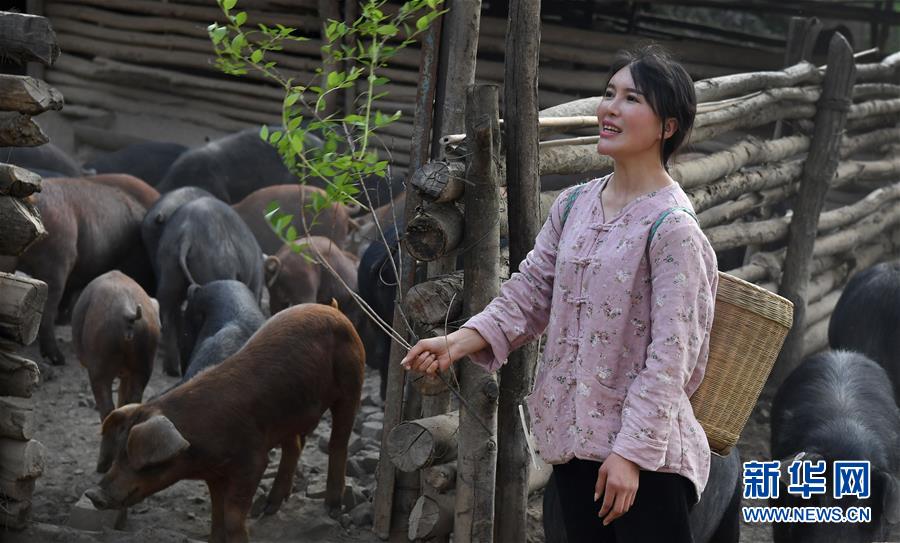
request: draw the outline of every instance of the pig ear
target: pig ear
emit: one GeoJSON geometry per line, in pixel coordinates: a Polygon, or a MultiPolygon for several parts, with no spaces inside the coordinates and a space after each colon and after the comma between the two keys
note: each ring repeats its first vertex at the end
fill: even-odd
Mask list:
{"type": "Polygon", "coordinates": [[[265,258],[264,264],[266,279],[266,284],[267,288],[272,288],[280,273],[282,263],[277,256],[269,256],[265,258]]]}
{"type": "Polygon", "coordinates": [[[190,446],[189,442],[185,439],[171,421],[163,415],[156,415],[144,422],[133,426],[129,433],[127,443],[127,454],[131,468],[138,470],[170,460],[182,452],[190,446]]]}
{"type": "Polygon", "coordinates": [[[900,484],[896,478],[890,474],[881,474],[884,482],[883,510],[888,523],[893,524],[900,523],[900,484]]]}
{"type": "Polygon", "coordinates": [[[111,412],[104,420],[102,424],[102,431],[100,450],[96,469],[98,473],[104,473],[108,471],[114,460],[121,433],[121,426],[131,414],[138,408],[138,404],[129,404],[111,412]]]}

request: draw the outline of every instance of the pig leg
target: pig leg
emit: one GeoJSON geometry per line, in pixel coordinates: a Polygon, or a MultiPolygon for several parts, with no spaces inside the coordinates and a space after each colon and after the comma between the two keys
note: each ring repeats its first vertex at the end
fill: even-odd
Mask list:
{"type": "Polygon", "coordinates": [[[211,532],[209,540],[210,543],[225,543],[224,496],[224,485],[219,482],[213,482],[207,481],[207,485],[210,493],[211,503],[211,532]]]}
{"type": "Polygon", "coordinates": [[[304,444],[304,438],[300,436],[294,436],[281,444],[281,457],[278,470],[271,489],[268,496],[257,499],[251,510],[251,517],[257,517],[264,515],[271,515],[277,512],[283,502],[289,497],[292,487],[297,464],[304,444]]]}
{"type": "Polygon", "coordinates": [[[180,353],[177,344],[177,339],[180,328],[180,303],[187,288],[179,273],[177,279],[173,278],[174,273],[163,271],[164,275],[158,287],[162,333],[161,342],[163,349],[163,369],[168,376],[177,376],[181,375],[180,353]]]}
{"type": "Polygon", "coordinates": [[[39,331],[39,343],[41,355],[50,361],[51,365],[61,365],[65,364],[65,358],[58,346],[55,334],[55,326],[59,305],[62,298],[66,280],[71,270],[71,266],[60,265],[60,269],[55,270],[54,277],[38,277],[48,284],[48,292],[44,312],[39,331]]]}
{"type": "Polygon", "coordinates": [[[120,378],[120,382],[118,396],[118,407],[133,403],[141,403],[143,393],[149,379],[149,375],[138,375],[130,374],[120,378]]]}
{"type": "Polygon", "coordinates": [[[112,378],[89,372],[90,381],[97,409],[99,413],[101,424],[106,417],[115,408],[112,399],[112,378]]]}
{"type": "Polygon", "coordinates": [[[353,426],[358,400],[354,398],[342,398],[333,404],[331,408],[332,416],[332,428],[328,448],[329,457],[325,499],[325,504],[331,514],[335,514],[340,512],[344,488],[346,464],[348,453],[348,445],[353,426]]]}
{"type": "Polygon", "coordinates": [[[228,480],[223,502],[223,513],[225,540],[229,543],[248,543],[249,535],[246,526],[246,519],[251,507],[254,495],[267,465],[267,454],[263,451],[254,458],[249,458],[242,471],[232,474],[228,480]]]}

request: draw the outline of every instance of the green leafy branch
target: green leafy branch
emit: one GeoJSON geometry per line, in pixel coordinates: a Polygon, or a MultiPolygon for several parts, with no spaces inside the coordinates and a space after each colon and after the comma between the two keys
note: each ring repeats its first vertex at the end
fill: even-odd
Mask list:
{"type": "MultiPolygon", "coordinates": [[[[323,27],[321,51],[324,66],[336,67],[343,63],[346,69],[317,68],[309,81],[299,81],[281,69],[269,54],[284,50],[284,43],[308,41],[308,37],[296,35],[296,29],[277,24],[249,26],[247,13],[238,9],[236,0],[217,0],[228,22],[209,24],[208,32],[216,53],[216,65],[225,73],[240,76],[256,71],[283,89],[281,126],[273,129],[263,125],[259,136],[276,147],[286,166],[304,183],[317,178],[325,188],[325,194],[314,194],[309,204],[315,215],[333,204],[355,204],[365,208],[372,207],[357,200],[362,180],[373,177],[384,179],[390,170],[388,161],[380,159],[371,144],[374,133],[399,119],[401,112],[385,113],[373,107],[374,102],[388,94],[382,90],[390,81],[380,73],[398,52],[409,45],[444,12],[439,10],[442,0],[408,0],[391,13],[387,13],[386,0],[364,0],[360,5],[360,16],[353,22],[330,20],[323,27]],[[354,102],[355,110],[340,114],[327,111],[328,97],[343,90],[357,90],[362,87],[354,102]]],[[[297,231],[290,225],[292,217],[278,214],[277,209],[269,209],[270,223],[277,234],[291,244],[297,237],[297,231]]]]}

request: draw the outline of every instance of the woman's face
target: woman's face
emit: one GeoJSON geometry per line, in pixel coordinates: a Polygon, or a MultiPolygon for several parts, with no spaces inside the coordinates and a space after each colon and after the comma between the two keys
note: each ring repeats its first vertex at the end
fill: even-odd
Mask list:
{"type": "Polygon", "coordinates": [[[636,89],[631,73],[630,68],[626,66],[614,74],[597,109],[597,113],[600,129],[597,149],[599,153],[619,160],[647,155],[659,160],[662,137],[662,124],[660,119],[651,107],[645,96],[636,89]]]}

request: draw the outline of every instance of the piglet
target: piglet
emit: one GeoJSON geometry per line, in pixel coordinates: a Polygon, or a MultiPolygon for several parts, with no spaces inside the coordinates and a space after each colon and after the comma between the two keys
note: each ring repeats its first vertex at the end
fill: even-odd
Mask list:
{"type": "Polygon", "coordinates": [[[306,437],[314,430],[326,408],[331,410],[332,418],[325,503],[332,512],[340,509],[349,439],[360,398],[364,374],[364,351],[362,342],[348,319],[332,306],[305,304],[289,308],[273,316],[231,357],[158,398],[141,405],[129,405],[113,411],[103,423],[100,457],[104,475],[98,486],[85,493],[98,509],[128,507],[182,479],[205,480],[213,503],[210,541],[248,542],[246,520],[257,487],[268,464],[268,450],[281,445],[281,462],[271,489],[261,506],[266,514],[274,513],[289,495],[296,466],[306,437]]]}
{"type": "Polygon", "coordinates": [[[88,284],[78,298],[72,315],[72,335],[77,357],[88,372],[93,393],[101,421],[113,410],[112,385],[114,379],[119,378],[118,406],[140,402],[152,373],[153,363],[160,337],[160,323],[158,315],[158,304],[134,280],[117,270],[113,270],[97,277],[88,284]]]}

